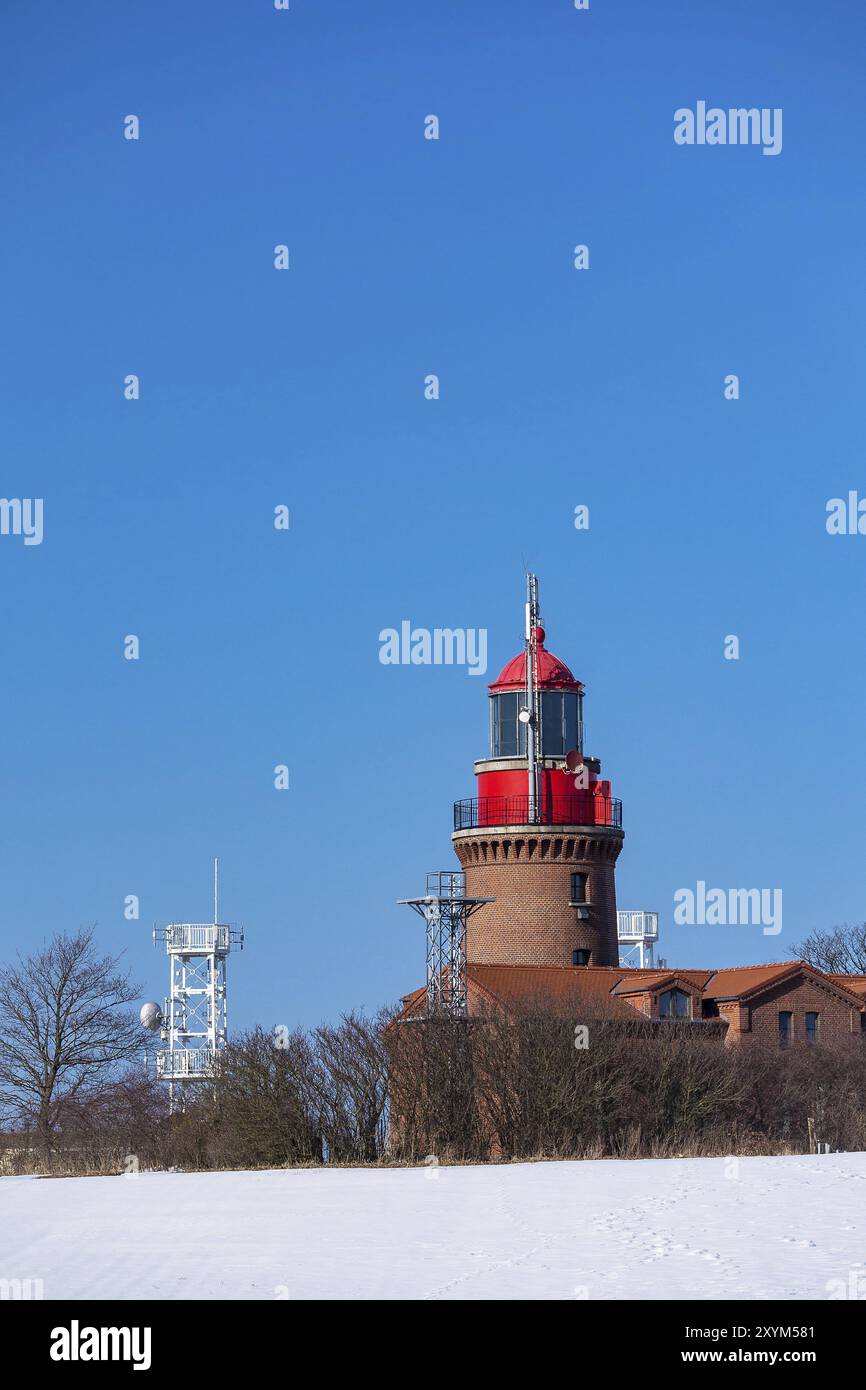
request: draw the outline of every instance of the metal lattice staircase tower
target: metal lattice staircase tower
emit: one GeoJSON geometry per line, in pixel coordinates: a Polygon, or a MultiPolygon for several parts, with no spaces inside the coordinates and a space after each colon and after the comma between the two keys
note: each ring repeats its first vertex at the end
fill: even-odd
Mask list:
{"type": "Polygon", "coordinates": [[[407,905],[424,918],[427,928],[427,1015],[446,1014],[457,1017],[465,1017],[467,1008],[466,958],[466,928],[469,916],[493,899],[465,896],[465,874],[461,871],[434,871],[427,874],[425,897],[401,900],[399,905],[407,905]]]}

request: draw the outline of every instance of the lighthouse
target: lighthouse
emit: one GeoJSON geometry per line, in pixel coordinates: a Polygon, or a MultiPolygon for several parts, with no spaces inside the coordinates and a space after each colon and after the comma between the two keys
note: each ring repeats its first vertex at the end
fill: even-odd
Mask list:
{"type": "Polygon", "coordinates": [[[840,1045],[866,1031],[866,975],[827,974],[801,959],[762,965],[681,969],[652,958],[660,930],[657,911],[616,909],[615,867],[623,843],[622,808],[584,741],[584,685],[549,648],[539,611],[537,579],[529,574],[527,588],[523,650],[512,658],[489,688],[489,753],[475,763],[476,795],[454,803],[453,844],[461,869],[429,873],[424,895],[404,900],[426,923],[427,983],[404,996],[399,1024],[436,1018],[485,1019],[492,1009],[512,1013],[530,1008],[536,1017],[552,1010],[571,1019],[650,1025],[649,1039],[670,1022],[679,1027],[688,1019],[700,1025],[701,1036],[739,1045],[753,1039],[759,1043],[840,1045]]]}
{"type": "Polygon", "coordinates": [[[476,796],[455,803],[453,845],[465,875],[465,892],[471,898],[493,900],[467,924],[466,963],[524,966],[617,966],[618,953],[615,865],[623,843],[621,802],[612,796],[611,782],[601,777],[601,760],[585,753],[583,715],[585,687],[546,645],[547,636],[539,615],[537,577],[527,575],[524,649],[510,660],[489,688],[489,755],[475,762],[476,796]]]}

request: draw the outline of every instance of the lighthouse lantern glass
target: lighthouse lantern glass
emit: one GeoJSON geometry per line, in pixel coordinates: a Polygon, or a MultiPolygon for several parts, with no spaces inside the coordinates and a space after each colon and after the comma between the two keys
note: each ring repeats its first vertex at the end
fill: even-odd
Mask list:
{"type": "MultiPolygon", "coordinates": [[[[570,750],[583,748],[582,694],[577,692],[541,691],[542,751],[544,756],[562,756],[570,750]]],[[[527,726],[519,720],[519,713],[525,702],[523,691],[509,691],[491,695],[491,756],[496,757],[525,757],[527,750],[527,726]]]]}
{"type": "Polygon", "coordinates": [[[582,714],[582,696],[576,692],[542,692],[542,748],[545,755],[560,756],[575,748],[582,749],[583,743],[582,714]]]}

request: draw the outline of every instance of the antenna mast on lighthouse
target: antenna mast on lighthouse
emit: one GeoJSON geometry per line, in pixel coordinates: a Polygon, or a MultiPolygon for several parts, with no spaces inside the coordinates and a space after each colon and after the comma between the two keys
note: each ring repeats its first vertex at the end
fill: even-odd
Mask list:
{"type": "Polygon", "coordinates": [[[528,821],[535,824],[540,820],[538,767],[543,754],[538,661],[538,631],[540,624],[537,575],[527,573],[527,599],[525,607],[525,706],[519,716],[527,731],[528,796],[528,821]]]}

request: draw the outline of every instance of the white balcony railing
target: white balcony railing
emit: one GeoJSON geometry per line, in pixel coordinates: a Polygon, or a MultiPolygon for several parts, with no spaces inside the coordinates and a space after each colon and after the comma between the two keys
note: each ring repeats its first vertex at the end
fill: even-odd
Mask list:
{"type": "Polygon", "coordinates": [[[194,1077],[206,1077],[211,1073],[213,1065],[213,1052],[208,1046],[194,1049],[162,1049],[157,1052],[156,1060],[158,1076],[163,1079],[174,1079],[194,1077]]]}
{"type": "Polygon", "coordinates": [[[618,940],[627,942],[658,941],[658,913],[653,911],[633,910],[617,911],[617,922],[618,940]]]}
{"type": "Polygon", "coordinates": [[[171,923],[164,930],[165,945],[169,951],[198,951],[207,952],[228,950],[230,946],[230,928],[226,925],[204,924],[187,924],[171,923]]]}

